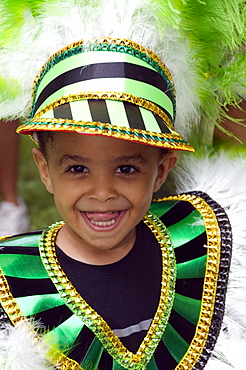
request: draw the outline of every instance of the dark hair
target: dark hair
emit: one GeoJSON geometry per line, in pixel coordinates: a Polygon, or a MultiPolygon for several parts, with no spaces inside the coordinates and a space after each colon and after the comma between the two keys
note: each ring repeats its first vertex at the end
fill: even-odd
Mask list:
{"type": "MultiPolygon", "coordinates": [[[[39,147],[44,156],[47,158],[47,143],[53,143],[54,141],[54,136],[55,132],[53,131],[38,131],[36,132],[37,138],[37,142],[38,140],[39,147]]],[[[159,150],[159,159],[161,160],[169,151],[169,149],[163,148],[158,148],[159,150]]]]}
{"type": "Polygon", "coordinates": [[[166,154],[170,152],[170,150],[165,148],[159,148],[159,160],[161,160],[166,154]]]}
{"type": "Polygon", "coordinates": [[[47,158],[47,144],[48,142],[53,143],[54,139],[54,136],[55,132],[51,131],[37,131],[36,134],[38,144],[41,151],[46,158],[47,158]]]}

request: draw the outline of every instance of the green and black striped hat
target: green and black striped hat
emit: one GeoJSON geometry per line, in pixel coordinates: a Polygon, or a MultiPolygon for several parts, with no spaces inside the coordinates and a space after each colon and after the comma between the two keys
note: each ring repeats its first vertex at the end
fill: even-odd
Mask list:
{"type": "Polygon", "coordinates": [[[87,41],[83,40],[69,45],[59,51],[48,60],[34,80],[31,115],[29,120],[17,129],[19,133],[31,135],[36,131],[53,131],[76,132],[81,134],[100,135],[133,141],[154,146],[177,150],[193,151],[192,146],[184,140],[174,129],[173,125],[175,118],[175,91],[170,72],[158,56],[150,50],[132,41],[124,39],[103,38],[87,41]]]}

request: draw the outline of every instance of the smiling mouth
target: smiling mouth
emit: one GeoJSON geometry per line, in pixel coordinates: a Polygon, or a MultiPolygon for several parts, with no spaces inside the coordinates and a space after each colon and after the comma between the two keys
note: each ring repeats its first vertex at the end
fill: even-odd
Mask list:
{"type": "Polygon", "coordinates": [[[126,211],[109,211],[107,212],[82,212],[82,214],[88,222],[97,228],[105,228],[103,229],[109,228],[116,224],[120,219],[126,211]]]}

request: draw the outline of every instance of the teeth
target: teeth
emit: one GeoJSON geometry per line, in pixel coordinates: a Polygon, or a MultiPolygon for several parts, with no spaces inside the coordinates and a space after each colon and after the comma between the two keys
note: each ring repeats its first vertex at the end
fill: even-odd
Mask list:
{"type": "MultiPolygon", "coordinates": [[[[117,211],[110,211],[106,212],[102,212],[102,213],[109,214],[117,213],[117,211]]],[[[88,212],[91,213],[101,213],[99,212],[88,212]]]]}
{"type": "Polygon", "coordinates": [[[117,220],[113,219],[109,221],[98,221],[90,220],[93,225],[103,227],[109,226],[113,225],[116,221],[117,220]]]}

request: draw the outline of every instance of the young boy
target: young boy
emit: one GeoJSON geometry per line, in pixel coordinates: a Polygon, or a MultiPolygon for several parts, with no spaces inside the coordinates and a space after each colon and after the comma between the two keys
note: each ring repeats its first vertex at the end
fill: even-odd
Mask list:
{"type": "MultiPolygon", "coordinates": [[[[1,243],[1,301],[3,317],[18,329],[21,323],[34,319],[42,328],[42,339],[35,338],[33,343],[48,343],[55,346],[45,356],[57,369],[98,369],[102,370],[121,369],[202,369],[206,364],[218,336],[224,312],[224,301],[230,256],[231,234],[228,220],[222,209],[206,195],[198,192],[159,199],[151,205],[153,194],[160,188],[177,159],[176,150],[194,150],[174,130],[172,123],[175,115],[175,95],[169,71],[155,53],[129,40],[106,38],[69,45],[52,56],[41,70],[34,83],[31,120],[19,127],[18,132],[31,135],[38,145],[33,152],[40,176],[48,191],[53,194],[56,207],[64,221],[51,226],[43,231],[4,239],[1,243]]],[[[35,354],[23,360],[23,369],[38,357],[34,349],[35,354]]],[[[15,366],[13,356],[9,355],[4,358],[5,363],[15,366]]]]}

